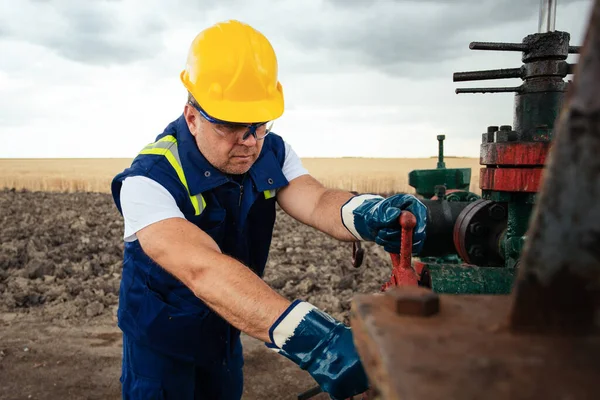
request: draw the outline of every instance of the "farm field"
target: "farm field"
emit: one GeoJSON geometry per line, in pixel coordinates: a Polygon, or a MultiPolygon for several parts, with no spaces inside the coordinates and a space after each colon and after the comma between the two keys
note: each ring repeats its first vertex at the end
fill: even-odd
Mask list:
{"type": "MultiPolygon", "coordinates": [[[[0,399],[120,399],[120,361],[122,341],[115,319],[119,290],[122,250],[122,221],[108,193],[58,193],[0,190],[0,348],[0,399]]],[[[270,254],[264,279],[276,290],[290,300],[300,298],[307,300],[348,324],[350,303],[354,293],[374,293],[388,279],[391,268],[388,254],[376,245],[366,243],[364,264],[356,270],[351,264],[351,244],[339,242],[294,220],[279,210],[270,254]]],[[[295,399],[298,394],[316,385],[311,377],[284,357],[277,355],[255,339],[244,336],[245,372],[244,399],[295,399]]]]}
{"type": "MultiPolygon", "coordinates": [[[[0,399],[120,399],[121,335],[115,320],[118,298],[122,251],[122,221],[108,193],[111,177],[130,164],[128,159],[14,160],[0,160],[0,330],[0,399]]],[[[274,289],[290,300],[302,298],[325,310],[335,317],[348,323],[351,298],[358,293],[376,293],[391,271],[390,256],[375,244],[365,243],[365,260],[359,270],[351,267],[351,244],[339,242],[294,220],[279,210],[269,259],[264,278],[274,289]]],[[[304,163],[311,173],[328,186],[370,192],[413,191],[407,184],[407,173],[414,168],[435,168],[437,159],[305,159],[304,163]]],[[[245,387],[243,399],[296,399],[296,395],[316,385],[311,377],[284,357],[277,355],[253,338],[243,336],[245,362],[244,373],[245,387]]],[[[447,167],[473,167],[472,189],[477,187],[478,160],[448,158],[447,167]]],[[[321,393],[315,400],[329,398],[321,393]]]]}
{"type": "MultiPolygon", "coordinates": [[[[132,159],[0,159],[0,188],[10,188],[49,191],[64,191],[71,192],[78,191],[109,192],[112,177],[130,165],[132,159]]],[[[303,163],[310,173],[328,187],[365,192],[385,193],[396,192],[414,192],[408,184],[408,173],[414,169],[427,169],[436,168],[438,158],[400,158],[396,159],[356,158],[304,158],[303,163]]],[[[478,158],[456,158],[450,157],[445,159],[446,168],[472,168],[471,191],[479,193],[478,183],[480,166],[478,158]]]]}

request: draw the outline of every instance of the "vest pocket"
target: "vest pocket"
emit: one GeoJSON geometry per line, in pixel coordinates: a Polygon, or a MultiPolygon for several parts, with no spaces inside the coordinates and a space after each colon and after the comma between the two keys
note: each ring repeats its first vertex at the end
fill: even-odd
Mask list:
{"type": "Polygon", "coordinates": [[[126,378],[121,377],[121,382],[123,386],[123,398],[132,400],[136,399],[155,400],[165,400],[165,394],[160,382],[137,375],[130,371],[129,371],[126,378]]]}
{"type": "Polygon", "coordinates": [[[182,304],[173,305],[166,303],[162,296],[147,286],[137,318],[137,324],[139,339],[150,346],[168,353],[190,361],[194,359],[194,351],[201,343],[200,334],[204,320],[209,311],[208,307],[201,309],[191,309],[182,304]]]}

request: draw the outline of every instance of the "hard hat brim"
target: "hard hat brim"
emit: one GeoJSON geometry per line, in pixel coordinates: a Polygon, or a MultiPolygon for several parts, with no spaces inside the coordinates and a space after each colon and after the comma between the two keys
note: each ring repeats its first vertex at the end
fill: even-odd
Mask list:
{"type": "Polygon", "coordinates": [[[278,81],[276,88],[266,99],[255,101],[237,101],[222,99],[216,99],[208,93],[195,93],[194,87],[189,83],[186,71],[182,71],[180,77],[182,82],[198,103],[211,117],[224,121],[236,123],[253,123],[271,121],[280,117],[284,111],[284,98],[282,86],[278,81]]]}

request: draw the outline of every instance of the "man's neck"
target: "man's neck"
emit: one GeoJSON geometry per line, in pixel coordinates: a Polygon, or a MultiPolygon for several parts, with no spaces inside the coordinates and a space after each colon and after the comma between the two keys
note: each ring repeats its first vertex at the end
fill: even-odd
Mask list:
{"type": "Polygon", "coordinates": [[[228,177],[234,181],[239,184],[242,184],[247,173],[242,173],[244,174],[227,174],[228,177]]]}

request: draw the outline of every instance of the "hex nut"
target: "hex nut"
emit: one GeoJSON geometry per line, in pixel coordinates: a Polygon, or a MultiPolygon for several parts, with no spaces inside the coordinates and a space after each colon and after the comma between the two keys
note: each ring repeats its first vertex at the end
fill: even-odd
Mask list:
{"type": "Polygon", "coordinates": [[[384,293],[387,295],[393,297],[395,304],[395,310],[398,315],[407,316],[416,316],[425,317],[437,314],[440,309],[439,295],[426,288],[415,286],[403,286],[401,287],[395,287],[391,288],[384,293]]]}

